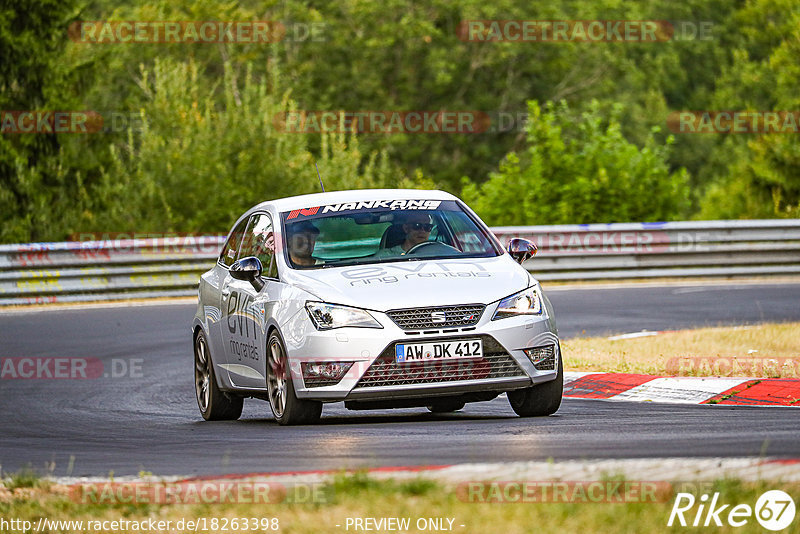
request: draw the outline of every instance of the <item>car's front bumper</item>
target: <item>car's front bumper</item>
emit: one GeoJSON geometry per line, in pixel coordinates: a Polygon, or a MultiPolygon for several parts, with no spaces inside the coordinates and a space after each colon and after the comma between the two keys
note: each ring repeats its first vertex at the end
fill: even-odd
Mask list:
{"type": "Polygon", "coordinates": [[[451,329],[447,332],[408,334],[383,313],[371,312],[384,328],[343,328],[317,332],[302,310],[283,329],[295,390],[298,398],[332,401],[388,400],[432,397],[487,392],[499,392],[522,388],[554,379],[558,369],[543,370],[536,367],[522,349],[552,346],[557,367],[559,349],[558,336],[546,310],[541,315],[515,317],[492,321],[494,306],[489,306],[474,327],[451,329]],[[486,360],[493,354],[498,357],[490,363],[470,361],[450,361],[444,364],[429,362],[413,369],[393,362],[394,344],[440,341],[457,339],[482,339],[486,360]],[[319,386],[304,376],[301,362],[323,362],[346,361],[354,364],[339,382],[333,385],[319,386]],[[382,382],[374,380],[377,365],[388,378],[382,382]]]}

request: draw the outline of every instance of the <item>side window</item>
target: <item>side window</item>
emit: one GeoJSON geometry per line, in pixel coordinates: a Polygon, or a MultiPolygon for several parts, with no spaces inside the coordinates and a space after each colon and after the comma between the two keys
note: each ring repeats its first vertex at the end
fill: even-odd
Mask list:
{"type": "Polygon", "coordinates": [[[236,256],[243,238],[248,220],[246,217],[238,224],[229,237],[222,249],[219,260],[226,266],[230,267],[236,259],[236,256]]]}
{"type": "Polygon", "coordinates": [[[263,275],[268,278],[277,278],[277,269],[275,261],[275,238],[271,219],[268,214],[261,213],[253,215],[250,219],[250,223],[245,234],[244,242],[239,253],[238,258],[253,256],[257,257],[261,261],[263,269],[263,275]]]}

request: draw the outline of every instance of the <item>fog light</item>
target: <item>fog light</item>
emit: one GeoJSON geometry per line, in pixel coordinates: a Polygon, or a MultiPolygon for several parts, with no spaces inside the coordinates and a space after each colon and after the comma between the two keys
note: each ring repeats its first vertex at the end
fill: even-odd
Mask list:
{"type": "Polygon", "coordinates": [[[523,349],[524,353],[531,361],[534,366],[537,370],[555,370],[555,349],[554,345],[548,345],[546,346],[523,349]]]}
{"type": "Polygon", "coordinates": [[[352,366],[354,362],[303,362],[301,365],[304,379],[317,379],[340,380],[352,366]]]}

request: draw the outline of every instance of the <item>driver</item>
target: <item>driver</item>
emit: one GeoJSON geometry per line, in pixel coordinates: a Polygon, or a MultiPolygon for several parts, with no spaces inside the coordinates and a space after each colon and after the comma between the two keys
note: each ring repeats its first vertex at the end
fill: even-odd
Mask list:
{"type": "Polygon", "coordinates": [[[428,241],[434,225],[429,214],[420,212],[412,212],[405,217],[405,221],[402,225],[402,229],[405,234],[405,240],[400,244],[386,249],[390,252],[397,255],[404,255],[415,246],[428,241]]]}

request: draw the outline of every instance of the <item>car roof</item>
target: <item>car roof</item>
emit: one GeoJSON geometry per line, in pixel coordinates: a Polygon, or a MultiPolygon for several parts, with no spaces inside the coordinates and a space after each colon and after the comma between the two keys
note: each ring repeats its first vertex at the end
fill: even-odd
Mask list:
{"type": "Polygon", "coordinates": [[[251,209],[265,209],[272,206],[279,212],[294,210],[347,202],[353,202],[375,200],[407,200],[411,199],[442,200],[458,200],[455,196],[449,193],[438,190],[392,189],[368,189],[364,190],[349,190],[302,195],[265,201],[251,209]]]}

